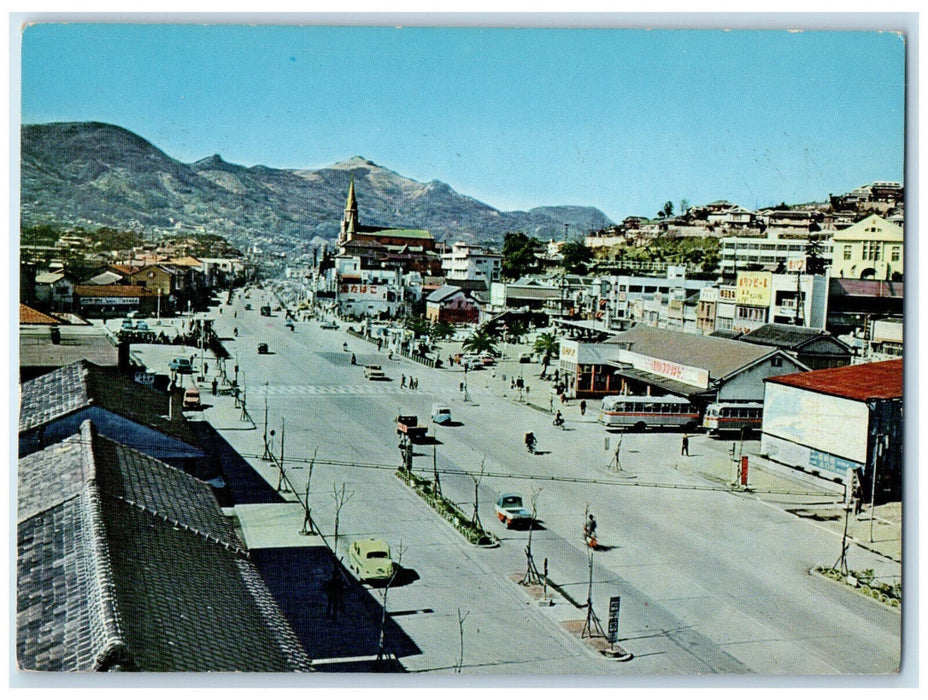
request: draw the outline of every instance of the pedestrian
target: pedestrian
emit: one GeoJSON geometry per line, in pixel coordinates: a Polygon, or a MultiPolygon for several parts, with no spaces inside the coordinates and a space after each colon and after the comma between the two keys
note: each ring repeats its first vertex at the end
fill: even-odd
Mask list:
{"type": "Polygon", "coordinates": [[[566,404],[567,400],[566,395],[567,394],[562,391],[560,394],[560,399],[562,404],[566,404]]]}
{"type": "Polygon", "coordinates": [[[511,380],[511,384],[510,388],[513,389],[515,388],[515,378],[512,378],[511,380]]]}
{"type": "Polygon", "coordinates": [[[214,378],[212,381],[211,387],[212,391],[212,395],[217,395],[218,381],[214,378]]]}
{"type": "Polygon", "coordinates": [[[204,362],[203,366],[203,370],[204,374],[207,374],[208,372],[208,363],[204,362]]]}
{"type": "Polygon", "coordinates": [[[405,388],[406,386],[406,379],[405,374],[401,374],[401,388],[405,388]]]}
{"type": "Polygon", "coordinates": [[[586,401],[582,399],[579,405],[581,416],[585,415],[586,407],[586,401]]]}
{"type": "Polygon", "coordinates": [[[689,444],[688,436],[684,435],[682,439],[681,455],[689,456],[688,446],[689,444]]]}

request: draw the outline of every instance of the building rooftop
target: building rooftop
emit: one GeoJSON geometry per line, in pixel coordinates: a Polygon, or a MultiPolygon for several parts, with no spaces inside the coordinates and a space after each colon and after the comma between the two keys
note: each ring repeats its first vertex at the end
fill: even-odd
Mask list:
{"type": "Polygon", "coordinates": [[[766,381],[860,401],[875,399],[895,399],[903,397],[903,359],[894,360],[806,372],[769,378],[766,381]]]}
{"type": "Polygon", "coordinates": [[[207,485],[167,465],[103,437],[86,421],[77,435],[19,460],[19,487],[17,581],[17,657],[21,669],[41,671],[307,671],[310,663],[207,485]]]}
{"type": "Polygon", "coordinates": [[[711,381],[721,379],[743,368],[776,351],[770,347],[710,336],[702,336],[686,332],[656,328],[638,324],[627,330],[617,334],[606,340],[603,344],[616,344],[633,352],[692,367],[708,370],[711,381]]]}
{"type": "Polygon", "coordinates": [[[821,338],[827,338],[837,346],[845,345],[824,330],[786,324],[770,323],[743,334],[739,339],[744,342],[759,344],[778,347],[788,350],[796,350],[814,340],[821,338]]]}
{"type": "Polygon", "coordinates": [[[24,304],[19,303],[19,321],[21,325],[41,325],[46,326],[63,324],[68,322],[37,310],[24,304]]]}
{"type": "Polygon", "coordinates": [[[175,404],[172,418],[168,419],[168,395],[121,377],[115,369],[103,367],[82,359],[21,384],[19,432],[23,433],[51,422],[92,405],[195,446],[200,443],[182,415],[179,395],[172,397],[175,404]]]}

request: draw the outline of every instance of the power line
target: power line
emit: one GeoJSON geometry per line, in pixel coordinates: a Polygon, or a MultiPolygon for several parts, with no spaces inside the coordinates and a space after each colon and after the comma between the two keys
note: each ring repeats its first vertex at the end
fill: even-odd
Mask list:
{"type": "MultiPolygon", "coordinates": [[[[733,489],[722,486],[692,484],[688,485],[656,482],[648,482],[577,477],[483,471],[483,472],[453,469],[437,469],[437,473],[454,476],[479,476],[508,479],[522,479],[538,481],[632,487],[661,488],[675,490],[710,491],[730,493],[733,489]]],[[[307,458],[287,457],[287,462],[308,463],[313,461],[315,465],[396,471],[400,467],[395,464],[371,463],[318,458],[314,460],[307,458]]],[[[796,491],[784,489],[760,489],[752,488],[750,492],[780,495],[807,496],[822,496],[821,492],[796,491]]],[[[262,455],[242,453],[241,457],[259,459],[262,455]]]]}

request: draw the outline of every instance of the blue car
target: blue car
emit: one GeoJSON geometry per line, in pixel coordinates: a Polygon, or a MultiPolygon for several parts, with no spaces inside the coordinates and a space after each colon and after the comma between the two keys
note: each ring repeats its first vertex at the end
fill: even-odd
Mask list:
{"type": "Polygon", "coordinates": [[[170,361],[169,366],[170,370],[182,374],[193,374],[193,368],[188,358],[176,357],[170,361]]]}

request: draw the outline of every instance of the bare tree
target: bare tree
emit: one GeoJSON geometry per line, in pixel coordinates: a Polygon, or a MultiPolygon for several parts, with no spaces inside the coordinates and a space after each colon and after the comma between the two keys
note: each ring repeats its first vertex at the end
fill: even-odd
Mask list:
{"type": "Polygon", "coordinates": [[[464,622],[469,614],[469,611],[465,612],[463,616],[459,607],[456,613],[458,613],[459,635],[460,645],[459,658],[456,667],[456,673],[461,673],[464,659],[464,622]]]}
{"type": "Polygon", "coordinates": [[[300,533],[304,535],[315,534],[315,530],[311,516],[310,497],[310,485],[314,464],[318,450],[318,446],[314,451],[313,457],[309,464],[308,469],[307,478],[304,495],[304,518],[303,527],[300,533]]]}
{"type": "Polygon", "coordinates": [[[536,489],[533,485],[531,493],[531,499],[532,512],[527,543],[525,550],[527,565],[526,571],[520,583],[527,586],[541,583],[542,579],[534,562],[532,547],[532,534],[537,514],[537,500],[542,489],[536,489]]]}
{"type": "Polygon", "coordinates": [[[340,489],[333,483],[333,497],[335,504],[335,518],[334,525],[333,546],[332,551],[334,559],[337,560],[340,514],[342,508],[351,498],[355,492],[346,493],[346,486],[343,482],[340,489]]]}
{"type": "Polygon", "coordinates": [[[382,661],[386,654],[385,635],[385,625],[387,614],[387,600],[389,591],[401,567],[401,564],[405,550],[401,541],[399,546],[395,551],[397,555],[396,559],[393,563],[393,569],[390,577],[385,584],[381,592],[382,602],[382,612],[379,629],[378,644],[378,651],[377,660],[382,661]]]}
{"type": "Polygon", "coordinates": [[[484,475],[486,457],[484,457],[480,465],[480,472],[478,476],[471,474],[469,475],[474,483],[474,507],[472,521],[475,526],[482,529],[482,524],[479,517],[479,486],[484,475]]]}

